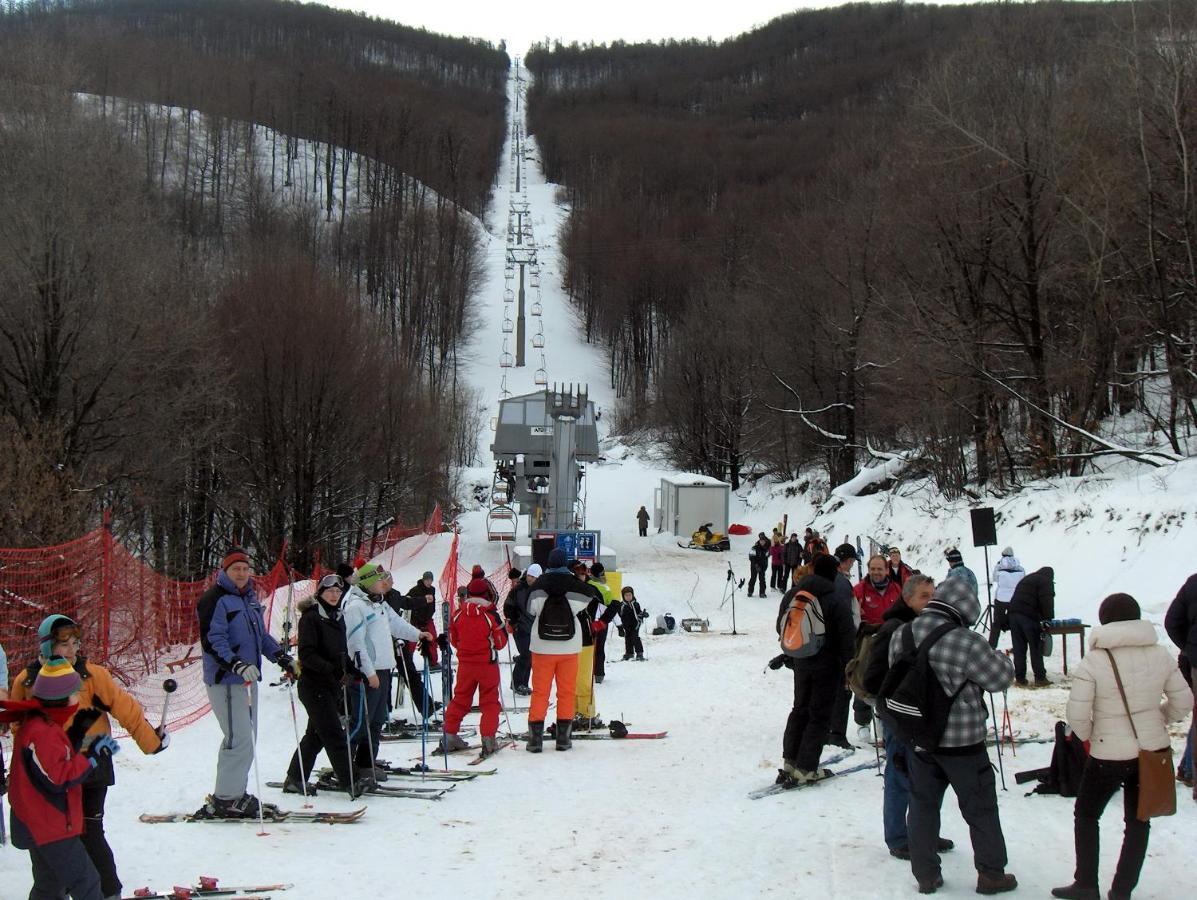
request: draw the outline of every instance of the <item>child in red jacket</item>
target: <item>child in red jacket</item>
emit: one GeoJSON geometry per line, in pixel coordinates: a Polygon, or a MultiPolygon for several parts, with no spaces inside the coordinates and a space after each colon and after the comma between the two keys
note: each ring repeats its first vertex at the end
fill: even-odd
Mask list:
{"type": "Polygon", "coordinates": [[[457,656],[456,682],[452,699],[446,710],[444,720],[445,749],[450,752],[467,748],[467,743],[457,735],[461,721],[471,707],[475,688],[478,692],[481,713],[482,757],[488,757],[497,751],[496,735],[500,716],[498,651],[506,646],[508,635],[493,601],[494,591],[484,578],[476,577],[468,583],[466,600],[458,603],[450,622],[449,637],[457,656]]]}
{"type": "Polygon", "coordinates": [[[33,686],[31,701],[0,701],[0,722],[20,724],[15,734],[9,792],[14,845],[30,853],[34,884],[30,897],[71,897],[77,900],[102,900],[100,878],[79,837],[83,833],[82,784],[96,765],[97,756],[116,753],[120,747],[109,734],[96,739],[85,755],[77,751],[86,727],[72,729],[75,745],[63,727],[78,710],[80,677],[68,661],[56,656],[42,666],[33,686]]]}

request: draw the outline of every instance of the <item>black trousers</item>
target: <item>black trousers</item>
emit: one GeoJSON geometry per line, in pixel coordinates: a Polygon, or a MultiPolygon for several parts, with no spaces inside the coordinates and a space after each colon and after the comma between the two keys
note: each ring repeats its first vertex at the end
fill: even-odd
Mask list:
{"type": "Polygon", "coordinates": [[[101,893],[100,878],[81,839],[71,838],[29,848],[34,886],[29,894],[29,900],[60,900],[68,895],[74,900],[101,900],[106,895],[101,893]]]}
{"type": "Polygon", "coordinates": [[[643,644],[639,635],[639,622],[636,625],[630,628],[626,626],[624,627],[625,651],[625,656],[643,656],[643,644]]]}
{"type": "Polygon", "coordinates": [[[846,739],[849,714],[852,704],[852,692],[843,685],[843,678],[841,673],[840,683],[835,691],[834,702],[829,721],[829,734],[834,737],[846,739]]]}
{"type": "Polygon", "coordinates": [[[1016,680],[1026,681],[1027,667],[1027,652],[1030,651],[1031,665],[1035,679],[1046,679],[1046,674],[1041,643],[1041,625],[1036,619],[1017,613],[1009,613],[1009,624],[1013,647],[1013,661],[1016,680]]]}
{"type": "Polygon", "coordinates": [[[946,790],[950,785],[956,795],[961,815],[969,826],[975,866],[978,872],[996,876],[1003,873],[1008,859],[999,817],[993,768],[984,748],[965,754],[930,753],[917,749],[907,755],[910,785],[910,797],[907,822],[911,869],[918,881],[930,880],[940,874],[940,858],[936,848],[940,830],[941,807],[946,790]]]}
{"type": "Polygon", "coordinates": [[[121,894],[122,883],[118,877],[113,853],[106,839],[103,820],[106,795],[108,788],[107,784],[84,783],[82,790],[84,829],[81,839],[84,848],[100,877],[101,893],[104,897],[121,894]]]}
{"type": "Polygon", "coordinates": [[[513,636],[517,650],[517,654],[514,660],[512,670],[512,687],[524,689],[529,688],[529,681],[531,670],[530,632],[524,632],[517,629],[513,636]]]}
{"type": "Polygon", "coordinates": [[[996,649],[1001,633],[1010,630],[1009,621],[1009,607],[1008,603],[994,602],[989,639],[990,646],[996,649]]]}
{"type": "Polygon", "coordinates": [[[1137,819],[1139,788],[1138,760],[1112,761],[1090,757],[1086,762],[1074,810],[1074,832],[1076,855],[1075,884],[1085,887],[1098,888],[1099,819],[1115,792],[1121,787],[1124,795],[1124,836],[1111,890],[1112,894],[1130,896],[1137,884],[1148,846],[1150,824],[1137,819]]]}
{"type": "MultiPolygon", "coordinates": [[[[308,715],[307,726],[288,768],[287,779],[295,781],[307,780],[322,749],[326,754],[339,782],[343,785],[351,784],[352,779],[347,738],[341,718],[342,695],[338,692],[312,688],[302,677],[299,682],[298,695],[308,715]]],[[[350,690],[350,705],[354,700],[355,690],[350,690]]]]}
{"type": "Polygon", "coordinates": [[[607,634],[607,629],[605,628],[594,637],[594,676],[597,678],[605,677],[605,645],[607,634]]]}
{"type": "Polygon", "coordinates": [[[643,537],[647,536],[647,522],[643,522],[639,524],[639,536],[643,537]]]}
{"type": "Polygon", "coordinates": [[[842,673],[832,666],[823,669],[807,670],[794,669],[794,702],[788,717],[783,738],[783,756],[798,768],[807,771],[816,770],[828,735],[828,729],[837,689],[842,681],[842,673]]]}
{"type": "Polygon", "coordinates": [[[752,596],[755,587],[759,579],[761,597],[765,597],[766,586],[765,581],[766,575],[764,567],[759,567],[754,564],[750,565],[751,572],[747,595],[752,596]]]}

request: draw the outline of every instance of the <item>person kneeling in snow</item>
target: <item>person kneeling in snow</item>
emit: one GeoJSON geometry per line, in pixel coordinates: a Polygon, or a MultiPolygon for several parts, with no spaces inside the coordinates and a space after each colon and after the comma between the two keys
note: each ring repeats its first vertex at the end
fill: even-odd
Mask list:
{"type": "Polygon", "coordinates": [[[81,678],[67,660],[56,657],[47,661],[40,669],[32,690],[32,700],[0,700],[0,722],[21,723],[14,740],[10,793],[14,846],[29,851],[34,883],[30,897],[72,897],[76,900],[102,900],[100,877],[80,838],[83,831],[82,785],[96,767],[98,759],[119,752],[119,745],[109,734],[97,738],[85,753],[78,752],[84,733],[95,720],[91,718],[68,734],[63,727],[78,712],[81,678]]]}
{"type": "Polygon", "coordinates": [[[469,745],[458,734],[462,719],[470,710],[476,689],[478,693],[481,713],[482,759],[497,751],[496,737],[501,709],[499,694],[500,677],[497,651],[506,646],[508,637],[500,616],[492,600],[494,592],[486,578],[476,577],[467,585],[467,598],[457,606],[450,623],[449,639],[456,651],[458,665],[453,696],[444,716],[445,751],[465,750],[469,745]]]}

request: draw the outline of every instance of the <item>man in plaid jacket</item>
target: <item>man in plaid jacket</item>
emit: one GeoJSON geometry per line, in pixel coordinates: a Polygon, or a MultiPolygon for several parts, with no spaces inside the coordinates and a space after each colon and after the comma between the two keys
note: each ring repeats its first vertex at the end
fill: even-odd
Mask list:
{"type": "Polygon", "coordinates": [[[908,820],[910,862],[921,893],[932,893],[943,884],[937,847],[942,799],[950,784],[972,835],[978,894],[994,894],[1012,890],[1018,885],[1014,875],[1005,873],[1007,854],[998,811],[994,773],[986,748],[986,692],[1004,691],[1013,681],[1013,665],[1005,655],[993,649],[984,637],[970,630],[982,612],[976,593],[961,579],[949,579],[940,584],[921,615],[895,632],[889,646],[891,666],[900,654],[904,629],[911,629],[917,645],[947,621],[960,626],[940,639],[930,650],[930,665],[945,692],[954,698],[939,746],[934,752],[918,747],[908,757],[911,792],[908,820]]]}

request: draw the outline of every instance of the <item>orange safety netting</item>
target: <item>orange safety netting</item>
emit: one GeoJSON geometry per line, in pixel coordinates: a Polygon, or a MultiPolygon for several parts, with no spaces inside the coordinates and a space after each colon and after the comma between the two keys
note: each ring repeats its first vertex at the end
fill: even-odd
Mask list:
{"type": "MultiPolygon", "coordinates": [[[[200,719],[209,709],[203,679],[195,603],[211,581],[177,581],[159,574],[113,538],[110,529],[103,526],[71,542],[48,548],[0,549],[0,644],[8,654],[11,679],[38,657],[37,627],[46,616],[56,612],[76,620],[83,633],[82,653],[103,666],[142,704],[153,725],[158,725],[166,695],[163,682],[170,677],[178,686],[171,699],[167,724],[175,729],[200,719]]],[[[408,527],[392,526],[367,544],[375,556],[400,540],[422,532],[431,536],[443,528],[439,506],[422,526],[408,527]]],[[[257,595],[264,604],[269,628],[273,593],[297,580],[281,560],[267,574],[254,577],[257,595]]],[[[304,578],[306,592],[312,589],[304,578]]]]}

